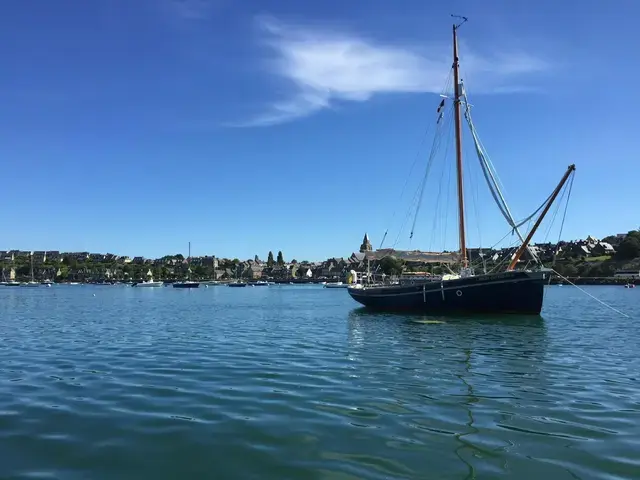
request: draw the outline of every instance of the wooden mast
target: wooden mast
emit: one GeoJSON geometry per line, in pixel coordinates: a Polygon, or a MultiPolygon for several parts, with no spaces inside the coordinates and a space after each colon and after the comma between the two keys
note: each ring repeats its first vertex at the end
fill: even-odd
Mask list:
{"type": "Polygon", "coordinates": [[[567,169],[560,182],[552,194],[547,203],[533,227],[516,253],[513,259],[507,269],[507,271],[513,270],[522,255],[527,248],[532,238],[548,211],[560,192],[562,188],[568,179],[571,173],[575,171],[575,165],[571,164],[567,169]]]}
{"type": "Polygon", "coordinates": [[[453,24],[453,57],[454,91],[455,139],[457,174],[457,185],[459,216],[459,235],[460,255],[463,269],[468,266],[465,230],[464,197],[463,170],[462,149],[460,99],[461,95],[459,79],[459,65],[457,41],[457,29],[467,20],[463,16],[463,22],[457,25],[453,24]]]}

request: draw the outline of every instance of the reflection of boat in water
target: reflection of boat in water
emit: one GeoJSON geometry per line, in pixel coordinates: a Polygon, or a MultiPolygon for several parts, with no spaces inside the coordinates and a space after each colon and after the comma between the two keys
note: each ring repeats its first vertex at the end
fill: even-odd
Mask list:
{"type": "MultiPolygon", "coordinates": [[[[506,456],[496,453],[500,444],[509,445],[512,439],[526,428],[532,431],[545,431],[542,409],[547,413],[555,401],[561,402],[567,398],[554,397],[551,391],[558,379],[550,379],[544,366],[549,360],[547,353],[548,338],[546,324],[542,317],[529,315],[493,316],[486,315],[444,316],[428,316],[420,314],[398,315],[357,308],[348,314],[348,348],[346,354],[350,362],[350,374],[362,389],[374,388],[380,393],[375,406],[387,406],[384,411],[387,415],[401,407],[412,414],[411,427],[397,433],[408,438],[425,435],[446,436],[451,439],[449,452],[454,452],[459,461],[447,462],[446,473],[459,478],[476,478],[464,473],[476,470],[481,463],[484,469],[493,462],[498,471],[506,456]],[[543,421],[532,417],[532,411],[540,414],[543,421]]],[[[435,473],[434,478],[449,475],[435,473]]]]}
{"type": "MultiPolygon", "coordinates": [[[[451,269],[451,275],[438,281],[417,281],[412,285],[355,285],[348,288],[348,292],[354,300],[369,308],[384,311],[413,311],[434,314],[479,313],[540,314],[544,298],[544,286],[550,278],[552,270],[543,268],[535,252],[529,245],[540,224],[560,193],[575,170],[574,164],[569,166],[556,187],[537,210],[523,221],[515,220],[504,198],[497,175],[480,139],[471,117],[471,109],[463,83],[460,79],[457,32],[467,18],[463,18],[461,24],[453,26],[453,58],[451,76],[453,83],[453,99],[451,108],[445,111],[445,101],[450,97],[444,96],[437,109],[435,135],[420,193],[421,198],[432,162],[442,141],[442,135],[449,131],[442,124],[450,125],[450,118],[455,128],[453,142],[455,146],[458,220],[459,254],[450,255],[446,262],[458,270],[451,269]],[[470,262],[470,253],[467,249],[465,200],[464,190],[462,146],[462,115],[468,124],[482,172],[490,192],[511,230],[519,237],[520,245],[505,269],[476,274],[470,262]],[[518,270],[514,269],[526,251],[540,268],[518,270]],[[518,229],[534,219],[535,223],[525,238],[518,229]]],[[[385,256],[380,252],[366,252],[366,259],[382,260],[385,256]]],[[[391,252],[387,256],[397,256],[398,252],[391,252]]],[[[444,212],[443,207],[437,209],[444,212]]]]}
{"type": "Polygon", "coordinates": [[[359,352],[365,356],[367,351],[375,354],[381,342],[380,338],[386,339],[383,343],[390,343],[398,346],[400,356],[404,356],[407,348],[418,348],[415,353],[421,356],[433,357],[433,361],[440,362],[444,356],[440,348],[423,350],[427,345],[442,345],[446,348],[463,343],[473,350],[489,357],[494,351],[501,355],[506,352],[512,352],[510,359],[514,361],[527,360],[527,365],[536,372],[546,353],[547,330],[544,318],[538,315],[515,315],[507,316],[478,314],[433,316],[416,313],[411,314],[379,312],[359,306],[348,313],[349,344],[355,338],[359,339],[353,346],[363,347],[359,352]]]}

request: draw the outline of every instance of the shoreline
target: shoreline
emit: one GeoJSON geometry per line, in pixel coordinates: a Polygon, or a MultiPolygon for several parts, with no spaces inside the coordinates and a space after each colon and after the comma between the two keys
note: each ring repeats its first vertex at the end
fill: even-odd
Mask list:
{"type": "MultiPolygon", "coordinates": [[[[587,286],[600,286],[604,285],[615,286],[623,286],[629,284],[640,285],[640,279],[631,279],[616,277],[565,277],[572,283],[576,285],[587,286]]],[[[270,279],[269,283],[280,284],[308,285],[321,284],[328,284],[342,282],[346,281],[343,279],[270,279]]],[[[51,284],[64,285],[82,284],[85,285],[127,285],[135,282],[115,281],[117,282],[83,281],[64,281],[60,282],[52,281],[51,284]]],[[[203,279],[194,281],[201,283],[205,283],[225,285],[229,283],[233,283],[236,280],[220,280],[203,279]]],[[[549,285],[560,285],[568,284],[570,283],[555,274],[549,281],[549,285]]],[[[179,279],[163,280],[166,285],[170,285],[175,282],[184,281],[179,279]]],[[[241,279],[245,282],[255,282],[262,279],[241,279]]],[[[20,280],[16,279],[15,282],[26,282],[31,279],[26,279],[20,280]]],[[[3,281],[0,286],[4,283],[3,281]]]]}

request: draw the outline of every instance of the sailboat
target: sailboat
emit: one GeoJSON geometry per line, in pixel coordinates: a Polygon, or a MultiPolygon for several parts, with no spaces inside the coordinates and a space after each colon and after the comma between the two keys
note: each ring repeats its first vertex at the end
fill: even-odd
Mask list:
{"type": "Polygon", "coordinates": [[[35,281],[34,277],[33,258],[33,253],[32,251],[30,256],[31,260],[31,269],[30,267],[31,280],[28,282],[24,282],[19,285],[22,287],[39,287],[40,283],[35,281]]]}
{"type": "Polygon", "coordinates": [[[191,245],[189,241],[188,259],[187,257],[188,269],[187,280],[183,282],[177,282],[173,283],[173,288],[198,288],[200,284],[199,282],[195,282],[190,280],[191,269],[190,268],[191,245]]]}
{"type": "Polygon", "coordinates": [[[236,276],[235,281],[228,284],[228,287],[235,287],[239,288],[246,287],[247,283],[239,279],[238,276],[239,265],[237,265],[236,268],[236,276]]]}
{"type": "Polygon", "coordinates": [[[2,282],[0,282],[0,286],[11,286],[15,287],[20,285],[20,282],[14,281],[13,276],[15,272],[13,269],[11,270],[10,279],[7,279],[4,268],[2,270],[2,282]]]}
{"type": "MultiPolygon", "coordinates": [[[[471,313],[494,314],[526,314],[539,315],[542,309],[544,296],[544,286],[549,280],[552,270],[544,268],[541,264],[535,269],[514,269],[524,252],[528,251],[534,261],[539,259],[529,244],[540,224],[569,178],[575,171],[575,165],[570,165],[555,189],[540,207],[527,219],[518,223],[514,220],[505,201],[471,120],[469,105],[462,81],[459,77],[459,66],[457,32],[461,25],[468,20],[464,17],[458,17],[462,22],[453,25],[453,74],[454,90],[453,107],[455,131],[456,172],[458,217],[459,250],[455,256],[459,272],[452,271],[451,275],[390,285],[349,285],[348,292],[353,299],[366,307],[377,310],[415,312],[428,314],[471,313]],[[464,115],[470,129],[484,176],[492,195],[505,219],[521,242],[506,270],[477,274],[470,266],[466,247],[461,119],[461,108],[464,103],[465,109],[464,115]],[[539,216],[527,236],[523,238],[518,228],[533,219],[539,212],[539,216]]],[[[444,104],[445,97],[441,102],[437,112],[444,104]]]]}
{"type": "Polygon", "coordinates": [[[133,287],[137,287],[139,288],[144,287],[151,288],[158,287],[162,287],[164,286],[164,282],[160,281],[154,281],[151,270],[150,269],[147,273],[147,280],[140,282],[136,282],[131,285],[133,287]]]}

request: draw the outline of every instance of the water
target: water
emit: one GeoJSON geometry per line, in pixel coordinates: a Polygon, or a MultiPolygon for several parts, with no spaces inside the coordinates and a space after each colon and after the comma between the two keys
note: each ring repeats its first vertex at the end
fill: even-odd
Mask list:
{"type": "Polygon", "coordinates": [[[451,319],[371,314],[359,309],[344,290],[302,286],[282,286],[236,289],[222,287],[194,290],[78,286],[33,289],[0,288],[0,478],[120,479],[211,478],[276,479],[502,478],[605,479],[640,478],[640,291],[614,287],[587,287],[590,292],[633,316],[629,319],[613,314],[572,287],[548,287],[543,318],[451,319]]]}

